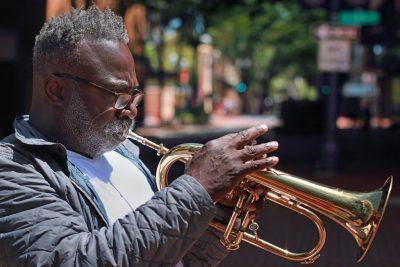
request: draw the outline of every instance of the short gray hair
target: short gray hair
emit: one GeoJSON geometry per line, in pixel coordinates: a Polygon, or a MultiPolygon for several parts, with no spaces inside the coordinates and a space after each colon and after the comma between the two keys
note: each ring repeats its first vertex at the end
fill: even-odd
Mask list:
{"type": "Polygon", "coordinates": [[[106,40],[121,42],[127,44],[129,39],[127,33],[122,17],[116,15],[113,11],[108,8],[103,11],[99,10],[99,8],[94,4],[86,10],[77,9],[73,8],[70,13],[52,18],[49,22],[45,23],[40,32],[35,39],[35,45],[33,51],[33,65],[37,70],[41,71],[46,64],[57,59],[61,59],[68,64],[73,64],[79,62],[79,58],[78,47],[81,42],[85,40],[91,41],[106,40]]]}

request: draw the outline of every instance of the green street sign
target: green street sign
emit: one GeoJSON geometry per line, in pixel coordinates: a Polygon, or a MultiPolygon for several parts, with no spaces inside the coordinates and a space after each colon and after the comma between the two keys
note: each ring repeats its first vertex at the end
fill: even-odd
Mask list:
{"type": "Polygon", "coordinates": [[[372,10],[347,10],[339,12],[338,16],[339,22],[341,25],[354,26],[374,26],[380,24],[381,20],[381,15],[378,11],[372,10]]]}

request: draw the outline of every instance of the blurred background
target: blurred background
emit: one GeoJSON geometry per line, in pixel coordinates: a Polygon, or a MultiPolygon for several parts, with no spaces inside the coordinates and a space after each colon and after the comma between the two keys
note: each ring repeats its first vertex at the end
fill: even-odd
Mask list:
{"type": "MultiPolygon", "coordinates": [[[[400,148],[400,0],[304,0],[300,1],[224,0],[163,0],[145,1],[123,0],[21,0],[17,1],[3,0],[0,4],[0,79],[2,86],[0,101],[0,137],[11,134],[13,117],[29,112],[32,73],[31,66],[34,38],[44,23],[56,15],[69,12],[72,7],[87,8],[93,1],[102,9],[109,7],[124,18],[130,40],[130,48],[135,59],[138,77],[145,94],[145,100],[140,109],[137,132],[167,146],[172,146],[185,142],[205,142],[213,138],[263,122],[271,128],[269,134],[261,139],[279,141],[280,169],[332,186],[359,191],[372,190],[380,187],[388,175],[394,175],[395,182],[387,212],[372,248],[361,266],[400,266],[396,247],[400,240],[400,200],[399,196],[400,148]]],[[[316,231],[306,219],[269,202],[260,220],[260,235],[288,249],[299,251],[312,248],[316,239],[316,231]]],[[[315,266],[355,266],[356,243],[348,232],[324,217],[327,227],[327,244],[315,266]]],[[[252,246],[245,245],[222,262],[221,266],[298,266],[252,246]]],[[[153,172],[159,160],[153,151],[143,147],[140,155],[153,172]]]]}

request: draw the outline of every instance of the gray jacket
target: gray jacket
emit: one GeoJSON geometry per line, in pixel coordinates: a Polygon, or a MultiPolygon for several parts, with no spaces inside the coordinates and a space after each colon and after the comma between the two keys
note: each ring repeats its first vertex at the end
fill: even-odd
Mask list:
{"type": "MultiPolygon", "coordinates": [[[[220,245],[218,235],[208,228],[208,223],[215,215],[215,208],[208,193],[192,176],[184,175],[178,178],[168,187],[155,193],[152,199],[109,226],[104,208],[96,193],[80,171],[68,162],[65,147],[61,144],[45,141],[41,134],[29,125],[27,116],[17,118],[14,124],[15,132],[0,143],[0,266],[173,266],[181,259],[185,266],[208,266],[215,265],[227,255],[227,251],[220,245]]],[[[139,167],[147,176],[154,189],[154,179],[138,157],[138,148],[127,140],[115,150],[129,159],[139,167]]]]}

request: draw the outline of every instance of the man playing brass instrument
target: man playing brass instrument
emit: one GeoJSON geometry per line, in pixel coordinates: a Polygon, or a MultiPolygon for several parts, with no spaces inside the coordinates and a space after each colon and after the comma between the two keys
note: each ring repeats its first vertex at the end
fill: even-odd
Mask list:
{"type": "Polygon", "coordinates": [[[228,253],[220,243],[218,234],[207,227],[219,208],[212,203],[222,199],[246,174],[277,164],[278,158],[263,156],[277,149],[278,144],[274,142],[254,144],[254,140],[268,130],[264,125],[254,127],[236,134],[231,134],[206,143],[187,165],[185,172],[166,188],[157,192],[153,177],[138,157],[138,148],[127,139],[128,130],[133,127],[137,106],[142,98],[135,72],[135,65],[127,44],[127,36],[122,19],[108,9],[102,12],[92,5],[87,11],[73,10],[70,14],[57,17],[46,23],[36,38],[33,59],[33,93],[30,114],[15,119],[15,133],[2,140],[0,147],[0,266],[176,266],[200,266],[217,265],[228,253]]]}

